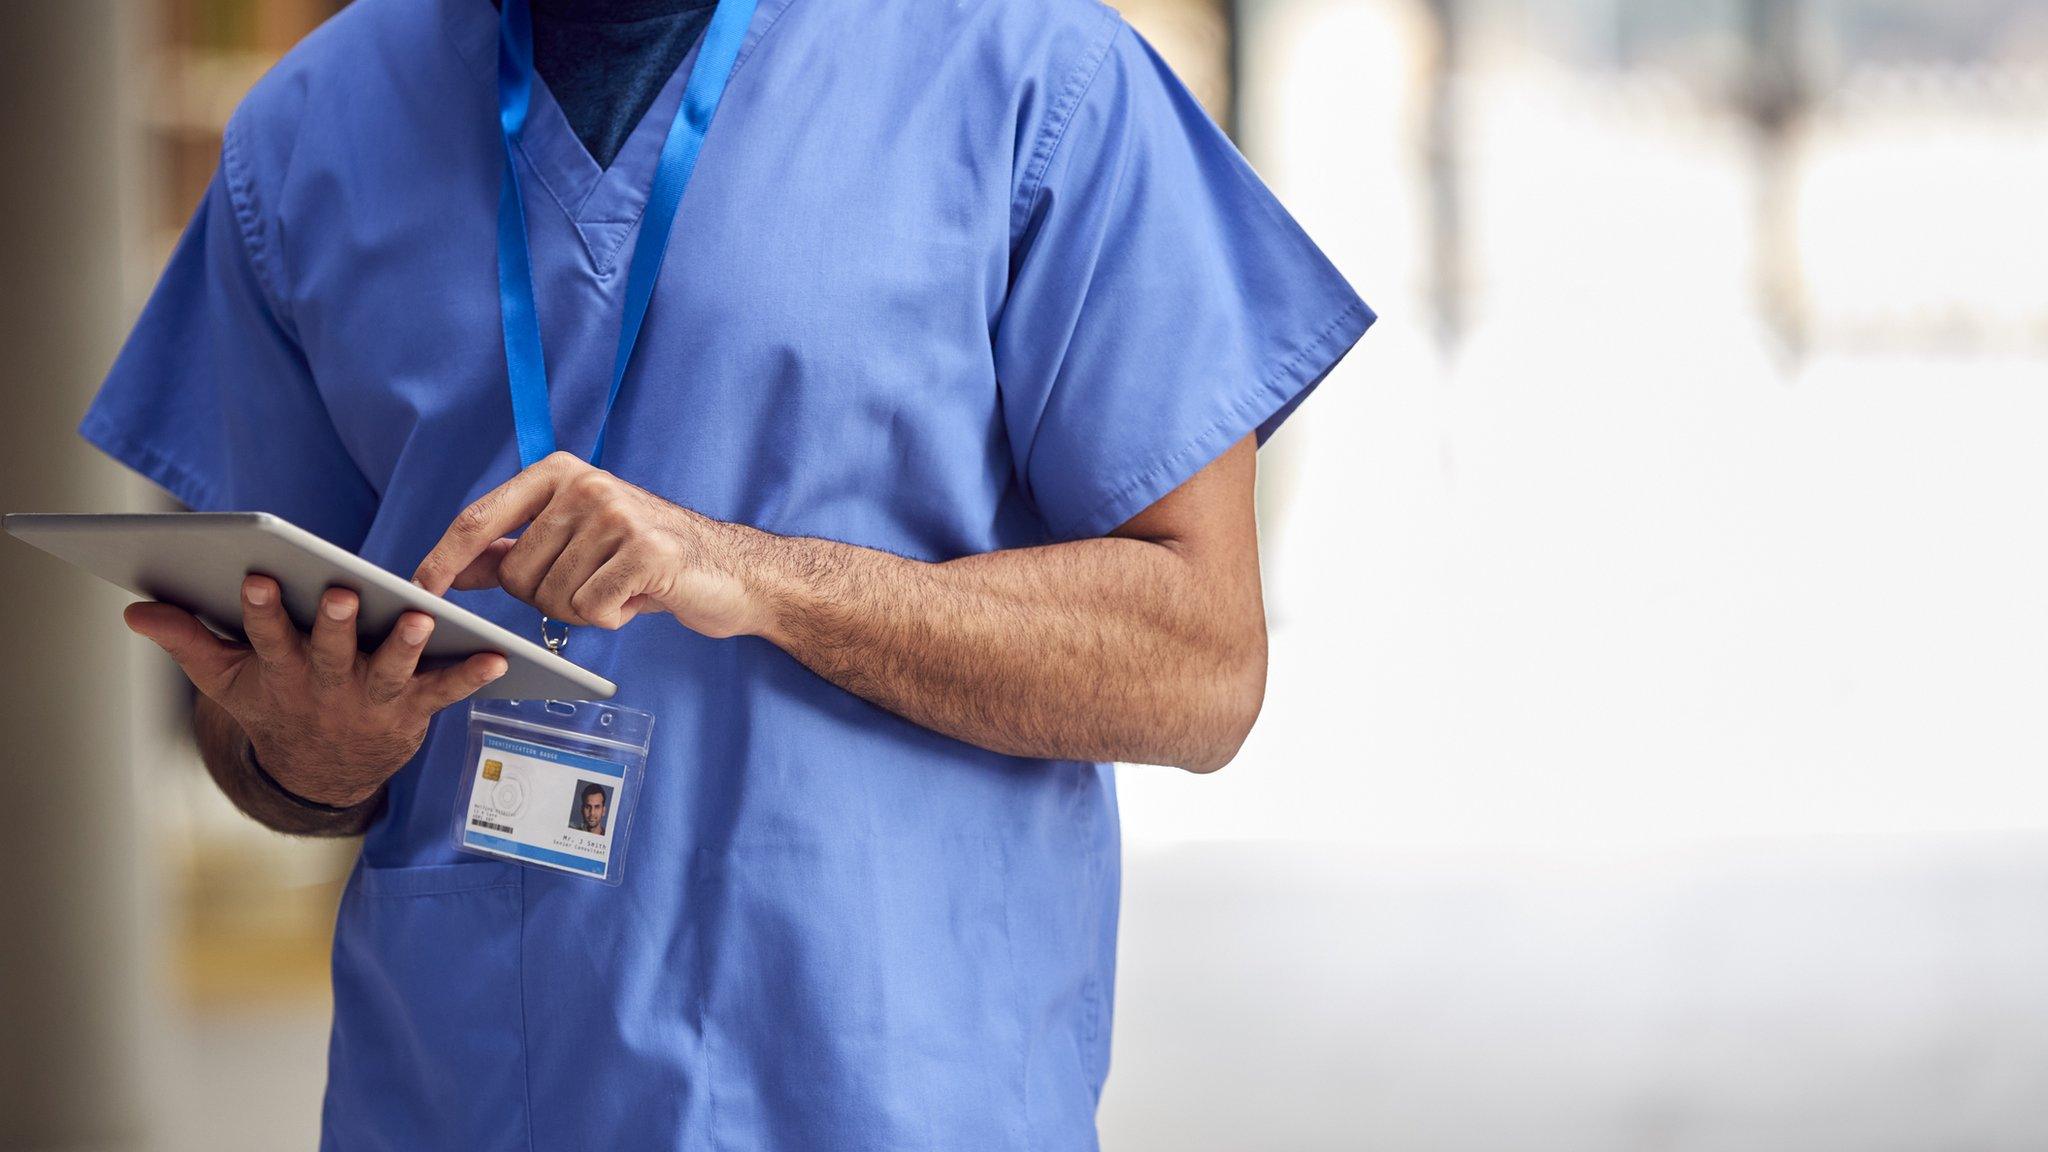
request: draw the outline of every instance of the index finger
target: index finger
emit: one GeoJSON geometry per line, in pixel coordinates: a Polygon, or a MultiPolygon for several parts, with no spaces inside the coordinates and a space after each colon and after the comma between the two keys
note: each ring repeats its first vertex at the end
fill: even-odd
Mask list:
{"type": "Polygon", "coordinates": [[[413,581],[436,595],[444,594],[455,579],[495,541],[532,519],[550,502],[562,472],[556,454],[522,471],[482,497],[461,512],[416,570],[413,581]]]}

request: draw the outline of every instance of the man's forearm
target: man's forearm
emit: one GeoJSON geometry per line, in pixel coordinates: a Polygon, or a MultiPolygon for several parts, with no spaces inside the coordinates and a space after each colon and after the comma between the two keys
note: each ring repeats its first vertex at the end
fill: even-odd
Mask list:
{"type": "Polygon", "coordinates": [[[1256,438],[1248,434],[1177,486],[1101,537],[930,563],[827,540],[785,537],[705,517],[560,451],[542,459],[466,507],[417,567],[414,580],[431,592],[499,587],[558,621],[616,629],[644,612],[663,611],[702,636],[764,636],[828,680],[917,724],[997,752],[1034,758],[1139,761],[1212,771],[1234,757],[1262,703],[1266,656],[1254,508],[1256,438]]]}
{"type": "Polygon", "coordinates": [[[747,576],[772,607],[767,637],[825,679],[921,725],[992,750],[1019,756],[1170,764],[1203,772],[1232,758],[1256,716],[1264,693],[1265,641],[1256,572],[1222,581],[1199,569],[1171,543],[1111,537],[991,553],[933,565],[831,541],[775,537],[743,530],[747,576]]]}
{"type": "Polygon", "coordinates": [[[295,799],[260,773],[244,730],[225,710],[205,695],[197,697],[193,719],[195,737],[204,763],[216,784],[238,810],[267,827],[287,834],[318,837],[341,837],[362,833],[374,814],[381,795],[348,809],[330,810],[295,799]]]}

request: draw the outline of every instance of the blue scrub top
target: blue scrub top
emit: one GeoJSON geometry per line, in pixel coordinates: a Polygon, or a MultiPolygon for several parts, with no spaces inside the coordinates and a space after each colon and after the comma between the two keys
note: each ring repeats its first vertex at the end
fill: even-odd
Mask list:
{"type": "MultiPolygon", "coordinates": [[[[1000,756],[922,729],[827,683],[763,640],[707,640],[660,616],[611,633],[579,628],[570,653],[659,718],[621,888],[460,854],[451,846],[466,710],[444,712],[367,835],[337,923],[326,1148],[1088,1149],[1108,1059],[1120,853],[1111,767],[1000,756]]],[[[1269,433],[1365,330],[1373,317],[1143,40],[1094,0],[762,0],[685,201],[609,436],[606,465],[626,479],[707,516],[934,560],[1107,533],[1251,432],[1269,433]]],[[[460,509],[517,470],[498,308],[493,230],[501,162],[494,89],[496,15],[490,0],[356,0],[258,84],[228,125],[219,172],[81,431],[194,508],[271,510],[398,573],[410,572],[460,509]]],[[[606,171],[595,165],[541,85],[521,158],[554,418],[565,448],[587,452],[602,408],[636,223],[690,58],[606,171]]],[[[493,590],[454,598],[522,634],[536,631],[536,612],[493,590]]]]}

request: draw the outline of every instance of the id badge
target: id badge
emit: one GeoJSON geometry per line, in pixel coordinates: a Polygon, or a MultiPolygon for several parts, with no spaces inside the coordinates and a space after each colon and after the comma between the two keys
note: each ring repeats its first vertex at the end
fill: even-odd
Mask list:
{"type": "Polygon", "coordinates": [[[463,851],[499,857],[614,885],[621,883],[632,817],[646,767],[653,715],[634,709],[590,701],[480,700],[470,704],[466,777],[457,797],[455,844],[463,851]]]}

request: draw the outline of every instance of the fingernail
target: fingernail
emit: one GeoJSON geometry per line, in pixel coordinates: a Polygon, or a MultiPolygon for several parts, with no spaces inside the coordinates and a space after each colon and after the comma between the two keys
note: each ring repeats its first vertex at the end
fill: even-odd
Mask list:
{"type": "Polygon", "coordinates": [[[265,585],[252,583],[245,586],[244,591],[245,597],[250,604],[257,606],[267,605],[271,601],[270,589],[265,585]]]}
{"type": "Polygon", "coordinates": [[[406,622],[401,629],[401,636],[406,643],[416,645],[422,643],[432,630],[431,622],[415,620],[406,622]]]}
{"type": "Polygon", "coordinates": [[[343,621],[348,619],[354,610],[353,605],[345,598],[331,598],[325,603],[324,610],[325,614],[333,621],[343,621]]]}

